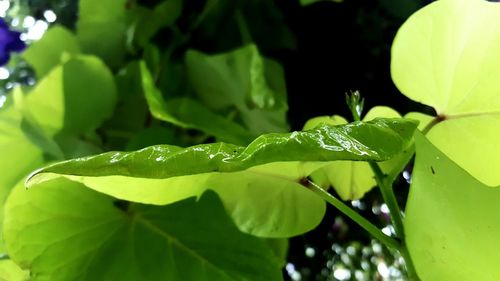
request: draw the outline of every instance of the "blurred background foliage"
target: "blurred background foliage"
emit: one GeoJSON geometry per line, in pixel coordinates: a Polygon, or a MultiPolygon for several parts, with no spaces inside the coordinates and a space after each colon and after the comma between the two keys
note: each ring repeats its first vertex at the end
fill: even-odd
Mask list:
{"type": "MultiPolygon", "coordinates": [[[[252,136],[271,131],[300,130],[306,121],[314,116],[339,114],[349,118],[350,113],[345,103],[345,93],[358,89],[365,98],[367,110],[376,105],[389,105],[403,114],[410,111],[429,111],[398,93],[390,78],[389,68],[391,43],[398,28],[409,15],[431,1],[425,0],[337,0],[333,1],[297,0],[153,0],[89,1],[85,9],[80,11],[78,1],[56,0],[1,0],[0,14],[13,29],[22,32],[21,39],[29,44],[40,39],[49,26],[59,24],[71,30],[79,29],[79,38],[82,48],[103,58],[116,75],[119,95],[130,94],[139,87],[131,78],[139,66],[132,61],[142,58],[146,61],[156,86],[173,98],[186,90],[186,66],[205,67],[234,60],[231,55],[217,59],[214,55],[232,51],[253,42],[257,48],[245,50],[250,58],[256,52],[274,60],[283,66],[286,85],[272,89],[283,94],[283,98],[273,105],[274,114],[263,110],[253,114],[255,108],[266,108],[266,100],[258,97],[249,102],[245,100],[235,108],[218,108],[217,102],[211,107],[209,97],[204,101],[207,106],[221,114],[239,119],[252,136]],[[103,36],[111,47],[93,45],[94,36],[103,36]],[[110,3],[108,11],[102,15],[91,5],[102,5],[110,3]],[[97,22],[78,21],[85,13],[90,13],[97,22]],[[123,27],[117,24],[124,17],[130,17],[133,24],[123,27]],[[123,12],[116,8],[116,3],[123,3],[123,12]],[[101,34],[95,34],[95,26],[99,27],[101,34]],[[251,128],[254,123],[260,124],[259,128],[251,128]]],[[[284,276],[290,280],[404,280],[403,262],[400,257],[372,239],[362,229],[330,207],[322,224],[316,230],[291,240],[284,276]]],[[[207,135],[194,130],[179,130],[157,126],[130,140],[130,135],[121,133],[142,129],[143,125],[152,123],[144,99],[130,99],[132,104],[120,104],[115,118],[104,125],[107,148],[135,149],[158,142],[156,136],[160,131],[166,141],[180,146],[212,140],[207,135]],[[123,125],[119,118],[130,114],[131,107],[134,112],[123,125]]],[[[8,64],[0,68],[0,106],[6,94],[17,84],[29,86],[36,85],[36,76],[34,70],[21,55],[14,54],[8,64]]],[[[382,202],[378,190],[374,189],[361,200],[351,201],[352,206],[383,228],[385,233],[392,233],[387,207],[382,202]]],[[[410,166],[396,183],[396,192],[401,199],[405,198],[411,170],[410,166]]],[[[203,90],[198,91],[194,82],[194,94],[203,100],[203,90]]],[[[270,82],[280,80],[267,77],[270,82]]],[[[266,60],[264,64],[274,64],[266,60]]]]}

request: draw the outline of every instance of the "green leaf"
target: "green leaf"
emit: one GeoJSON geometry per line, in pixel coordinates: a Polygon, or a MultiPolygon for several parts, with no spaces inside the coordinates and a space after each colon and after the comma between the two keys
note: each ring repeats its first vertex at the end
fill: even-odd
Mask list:
{"type": "Polygon", "coordinates": [[[121,63],[125,54],[126,33],[128,24],[127,0],[81,0],[79,3],[79,18],[77,24],[77,37],[82,51],[99,57],[109,65],[115,67],[121,63]]]}
{"type": "Polygon", "coordinates": [[[500,234],[500,226],[498,219],[500,192],[499,188],[490,188],[472,177],[468,172],[456,164],[421,135],[417,133],[415,137],[417,154],[406,212],[405,226],[406,240],[411,256],[421,280],[429,280],[452,281],[458,280],[469,281],[481,280],[488,281],[500,280],[500,270],[497,265],[500,261],[500,253],[498,245],[498,238],[500,234]]]}
{"type": "Polygon", "coordinates": [[[114,152],[54,164],[36,172],[27,183],[29,187],[61,176],[83,183],[87,186],[101,192],[126,200],[152,204],[168,204],[192,196],[199,196],[207,189],[213,189],[218,193],[230,214],[240,229],[246,232],[265,237],[286,237],[296,235],[314,228],[323,217],[325,206],[320,198],[299,183],[312,172],[330,161],[339,160],[385,160],[399,153],[409,145],[416,122],[400,119],[377,119],[366,123],[358,122],[335,127],[325,125],[309,131],[283,134],[270,134],[261,136],[246,147],[222,143],[207,144],[184,148],[167,145],[154,146],[130,153],[114,152]]]}
{"type": "Polygon", "coordinates": [[[159,3],[154,9],[154,13],[157,18],[163,20],[160,27],[164,27],[173,25],[177,19],[181,16],[183,5],[183,0],[169,0],[159,3]]]}
{"type": "Polygon", "coordinates": [[[287,239],[274,239],[270,238],[265,240],[268,244],[277,258],[278,258],[281,263],[281,266],[284,267],[287,262],[289,246],[289,240],[287,239]]]}
{"type": "Polygon", "coordinates": [[[223,141],[239,144],[247,144],[253,137],[242,127],[228,119],[214,113],[197,101],[189,98],[176,98],[165,101],[160,90],[155,85],[152,77],[145,63],[141,62],[141,68],[143,88],[151,113],[156,118],[184,128],[197,129],[211,136],[214,136],[223,141]]]}
{"type": "Polygon", "coordinates": [[[269,132],[283,132],[288,131],[286,120],[287,105],[286,100],[286,90],[283,71],[280,65],[272,60],[264,59],[259,53],[256,45],[249,45],[227,53],[214,55],[208,55],[192,50],[187,53],[186,62],[189,78],[196,93],[203,103],[216,110],[225,108],[234,107],[240,112],[242,121],[249,129],[252,134],[257,135],[269,132]]]}
{"type": "Polygon", "coordinates": [[[420,10],[410,17],[397,33],[392,49],[392,56],[391,69],[393,80],[401,91],[408,97],[414,100],[434,107],[439,115],[453,115],[477,113],[498,112],[500,107],[500,97],[497,92],[500,82],[497,78],[500,74],[500,34],[497,29],[500,22],[500,6],[495,3],[478,0],[446,0],[435,2],[420,10]]]}
{"type": "Polygon", "coordinates": [[[61,26],[55,25],[45,32],[41,40],[39,40],[30,45],[28,49],[22,55],[28,63],[32,65],[35,70],[37,77],[40,78],[44,77],[53,68],[61,63],[61,56],[64,54],[77,55],[80,51],[78,43],[72,32],[61,26]]]}
{"type": "Polygon", "coordinates": [[[116,100],[116,90],[112,74],[100,60],[94,57],[80,55],[69,60],[55,68],[40,81],[37,85],[23,100],[20,106],[27,117],[35,123],[41,126],[49,137],[62,131],[70,134],[80,134],[94,130],[107,118],[111,116],[116,100]]]}
{"type": "MultiPolygon", "coordinates": [[[[332,186],[340,197],[344,200],[355,200],[361,198],[367,192],[376,186],[374,175],[368,163],[364,162],[348,161],[336,161],[314,172],[311,176],[314,182],[324,188],[332,186]]],[[[379,163],[381,168],[388,176],[388,182],[392,182],[409,160],[413,152],[412,148],[408,147],[402,153],[390,160],[379,163]]],[[[320,116],[307,121],[303,129],[312,128],[323,123],[334,125],[347,124],[347,120],[340,116],[320,116]]],[[[378,106],[371,109],[364,118],[365,122],[379,117],[394,118],[401,117],[396,111],[391,108],[382,106],[378,106]]]]}
{"type": "MultiPolygon", "coordinates": [[[[32,170],[43,165],[43,151],[35,144],[28,139],[24,134],[21,128],[22,120],[22,114],[12,106],[4,107],[0,108],[0,145],[1,149],[0,166],[0,171],[2,171],[2,176],[0,176],[0,204],[2,205],[13,187],[21,180],[32,170]]],[[[0,253],[5,251],[0,231],[0,253]]],[[[0,222],[3,218],[3,208],[0,208],[0,222]]]]}
{"type": "Polygon", "coordinates": [[[41,188],[27,191],[20,185],[13,192],[6,205],[5,238],[10,257],[24,268],[29,268],[36,280],[64,281],[69,280],[197,280],[282,280],[279,262],[265,241],[239,232],[227,215],[216,195],[212,192],[204,193],[198,201],[192,198],[167,206],[129,205],[85,188],[80,184],[61,179],[56,181],[44,183],[41,188]]]}
{"type": "Polygon", "coordinates": [[[468,172],[482,182],[490,186],[500,185],[500,176],[498,172],[500,168],[500,152],[498,148],[498,138],[500,135],[500,114],[493,115],[473,116],[466,118],[452,119],[439,123],[431,129],[427,135],[432,142],[437,147],[468,172]]]}
{"type": "Polygon", "coordinates": [[[491,148],[491,144],[495,143],[500,132],[500,123],[498,119],[500,112],[500,96],[498,92],[500,85],[500,33],[497,28],[500,24],[500,6],[496,3],[477,0],[441,0],[433,3],[415,13],[400,29],[395,39],[392,49],[391,73],[395,84],[406,96],[414,100],[434,107],[439,117],[445,120],[429,131],[429,139],[449,157],[482,182],[491,186],[500,185],[500,150],[491,148]]]}
{"type": "Polygon", "coordinates": [[[23,270],[12,261],[10,260],[0,260],[0,281],[26,281],[30,280],[29,275],[29,271],[23,270]]]}
{"type": "Polygon", "coordinates": [[[115,81],[117,89],[117,95],[118,97],[116,107],[111,118],[106,120],[101,127],[101,131],[106,141],[105,147],[114,147],[114,149],[124,149],[132,136],[144,129],[145,124],[148,124],[149,112],[146,100],[143,93],[140,68],[138,61],[132,61],[120,70],[115,76],[115,81]]]}
{"type": "Polygon", "coordinates": [[[135,23],[133,26],[134,38],[140,46],[146,46],[152,36],[156,34],[161,29],[167,27],[172,26],[181,15],[182,12],[183,0],[165,0],[167,1],[160,2],[153,10],[139,6],[135,7],[134,13],[136,14],[135,23]]]}
{"type": "Polygon", "coordinates": [[[422,131],[431,123],[434,118],[433,116],[418,112],[410,112],[406,114],[405,114],[404,118],[411,119],[419,121],[418,129],[421,131],[422,131]]]}

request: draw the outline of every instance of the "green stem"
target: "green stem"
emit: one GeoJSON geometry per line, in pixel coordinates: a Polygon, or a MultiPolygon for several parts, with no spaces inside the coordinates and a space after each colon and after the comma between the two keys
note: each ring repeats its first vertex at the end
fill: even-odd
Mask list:
{"type": "Polygon", "coordinates": [[[434,126],[443,121],[447,119],[446,118],[445,116],[437,116],[431,120],[432,121],[428,123],[422,131],[422,132],[425,136],[434,126]]]}
{"type": "Polygon", "coordinates": [[[239,30],[241,38],[242,44],[245,45],[249,44],[253,41],[249,30],[244,16],[241,10],[236,10],[235,15],[239,30]]]}
{"type": "Polygon", "coordinates": [[[398,241],[386,235],[378,228],[362,216],[353,210],[344,203],[338,199],[333,196],[325,190],[317,185],[313,181],[308,181],[308,187],[311,189],[324,200],[336,208],[355,222],[368,232],[374,237],[389,247],[400,251],[401,246],[398,241]]]}
{"type": "Polygon", "coordinates": [[[403,243],[403,244],[399,251],[403,258],[404,258],[406,266],[408,276],[410,281],[420,281],[420,278],[419,278],[415,268],[409,252],[407,247],[405,243],[403,243]]]}
{"type": "Polygon", "coordinates": [[[394,226],[396,236],[402,243],[399,249],[398,249],[405,261],[409,278],[413,281],[418,281],[420,280],[417,274],[410,255],[406,246],[404,228],[402,215],[391,185],[386,182],[384,173],[376,162],[369,162],[370,165],[375,175],[376,180],[385,202],[387,204],[390,214],[391,220],[394,226]]]}
{"type": "Polygon", "coordinates": [[[375,178],[381,192],[384,200],[388,207],[390,212],[390,217],[395,229],[396,236],[403,241],[404,239],[404,230],[402,217],[400,209],[395,196],[390,185],[386,184],[385,176],[378,164],[374,162],[369,162],[370,165],[375,175],[375,178]]]}

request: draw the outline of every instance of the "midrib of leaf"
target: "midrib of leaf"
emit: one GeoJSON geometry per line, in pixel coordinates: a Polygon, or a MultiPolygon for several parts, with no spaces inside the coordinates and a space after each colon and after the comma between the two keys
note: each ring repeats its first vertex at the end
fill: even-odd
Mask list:
{"type": "Polygon", "coordinates": [[[500,115],[500,110],[498,111],[482,112],[478,112],[466,113],[453,115],[443,115],[445,116],[445,120],[448,119],[455,119],[471,117],[485,116],[492,115],[500,115]]]}
{"type": "Polygon", "coordinates": [[[458,119],[486,116],[492,116],[499,115],[500,117],[500,111],[492,111],[494,112],[473,113],[469,113],[453,115],[443,115],[444,119],[440,120],[439,121],[439,116],[436,116],[428,122],[422,131],[425,135],[436,125],[439,123],[446,122],[447,120],[458,119]]]}
{"type": "MultiPolygon", "coordinates": [[[[177,239],[155,225],[149,221],[145,219],[139,215],[135,215],[134,217],[137,222],[142,223],[145,227],[149,229],[153,232],[165,238],[169,244],[174,243],[181,248],[185,250],[191,255],[200,261],[203,267],[208,266],[212,267],[216,271],[220,273],[228,278],[228,280],[238,280],[233,277],[229,275],[207,259],[177,239]]],[[[175,261],[175,259],[172,254],[172,261],[175,261]]],[[[173,253],[173,246],[170,251],[173,253]]]]}

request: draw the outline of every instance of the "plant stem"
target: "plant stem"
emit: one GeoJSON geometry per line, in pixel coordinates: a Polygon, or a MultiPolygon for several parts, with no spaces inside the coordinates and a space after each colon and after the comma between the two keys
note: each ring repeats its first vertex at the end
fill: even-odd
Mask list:
{"type": "Polygon", "coordinates": [[[443,121],[447,119],[445,116],[436,116],[436,117],[432,119],[430,123],[426,125],[426,126],[422,131],[422,132],[425,136],[434,126],[443,121]]]}
{"type": "Polygon", "coordinates": [[[378,228],[362,216],[349,207],[344,203],[338,199],[333,196],[325,190],[314,183],[314,182],[307,180],[308,186],[310,188],[318,195],[327,202],[336,208],[355,222],[368,232],[374,237],[389,247],[400,251],[401,246],[398,241],[386,235],[378,228]]]}
{"type": "Polygon", "coordinates": [[[241,38],[242,44],[245,45],[249,44],[253,41],[249,30],[244,16],[241,10],[236,10],[235,15],[239,30],[241,38]]]}
{"type": "Polygon", "coordinates": [[[395,196],[390,185],[386,184],[384,174],[378,164],[374,162],[369,162],[370,165],[375,175],[376,181],[382,194],[383,198],[389,209],[390,213],[391,220],[394,226],[396,235],[399,239],[404,240],[404,230],[402,217],[400,209],[395,196]]]}
{"type": "Polygon", "coordinates": [[[420,281],[420,279],[418,276],[414,266],[410,255],[408,251],[408,249],[405,243],[404,242],[399,250],[399,251],[403,258],[404,258],[408,276],[409,280],[414,281],[420,281]]]}
{"type": "Polygon", "coordinates": [[[376,180],[385,202],[387,204],[390,214],[391,220],[394,226],[396,236],[401,242],[399,250],[405,261],[407,269],[408,277],[413,281],[418,281],[420,280],[417,274],[410,255],[406,246],[404,228],[402,215],[391,185],[386,182],[384,173],[376,162],[369,162],[370,165],[375,175],[376,180]]]}

